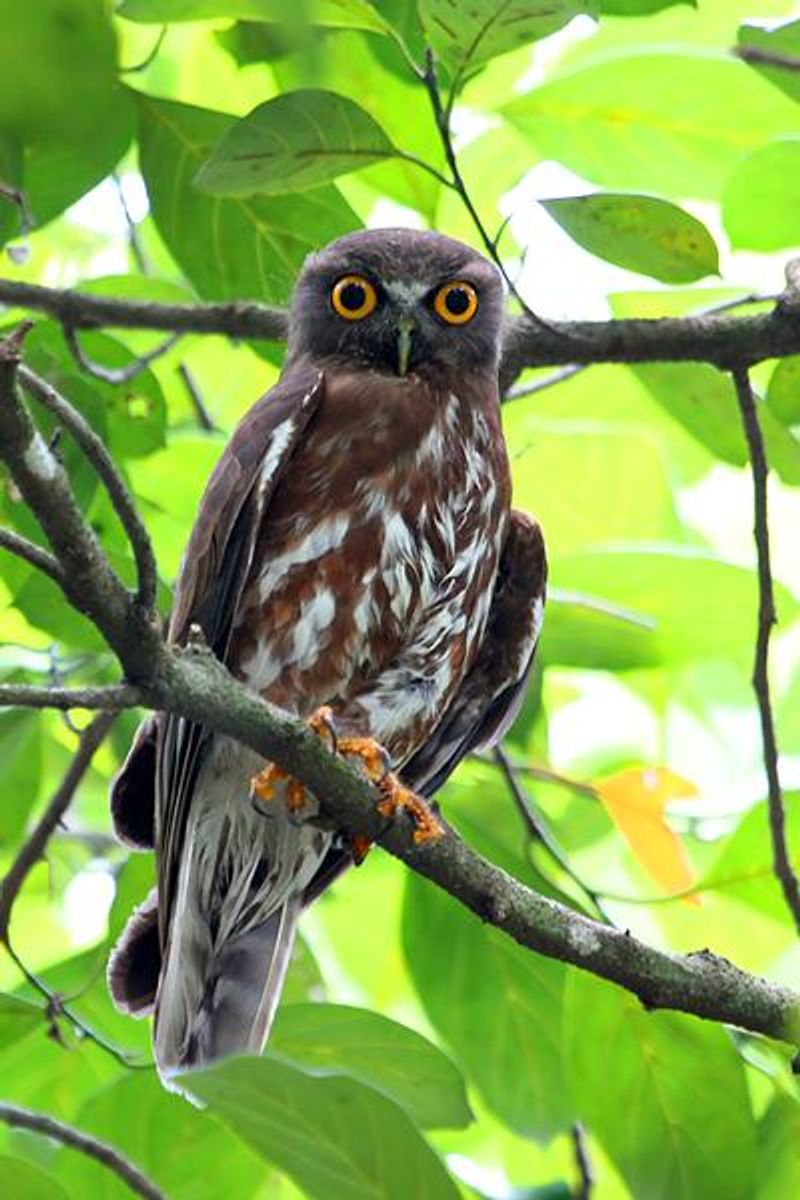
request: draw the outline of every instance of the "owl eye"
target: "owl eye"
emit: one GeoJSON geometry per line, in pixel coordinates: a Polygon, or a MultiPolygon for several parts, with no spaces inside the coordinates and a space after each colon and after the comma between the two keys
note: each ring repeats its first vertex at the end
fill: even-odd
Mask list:
{"type": "Polygon", "coordinates": [[[449,324],[462,325],[470,321],[474,316],[478,306],[478,298],[476,290],[469,283],[462,281],[453,281],[441,287],[436,294],[434,300],[434,309],[437,315],[449,324]]]}
{"type": "Polygon", "coordinates": [[[378,300],[375,288],[367,279],[360,275],[350,274],[339,279],[332,288],[331,303],[336,313],[347,320],[360,320],[371,314],[377,306],[378,300]]]}

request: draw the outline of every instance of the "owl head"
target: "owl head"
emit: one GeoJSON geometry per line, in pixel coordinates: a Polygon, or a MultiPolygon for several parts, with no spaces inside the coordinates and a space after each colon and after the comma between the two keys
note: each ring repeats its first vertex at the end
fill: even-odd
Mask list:
{"type": "Polygon", "coordinates": [[[436,232],[394,228],[358,231],[338,239],[307,259],[295,290],[290,318],[289,349],[290,357],[351,362],[365,368],[400,376],[452,368],[497,371],[505,292],[499,271],[484,257],[470,247],[436,232]]]}

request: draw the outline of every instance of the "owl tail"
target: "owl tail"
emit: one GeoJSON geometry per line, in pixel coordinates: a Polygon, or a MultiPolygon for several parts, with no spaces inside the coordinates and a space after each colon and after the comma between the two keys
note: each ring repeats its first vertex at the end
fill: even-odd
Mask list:
{"type": "Polygon", "coordinates": [[[267,1039],[289,963],[303,898],[292,895],[261,924],[212,948],[208,930],[192,920],[174,921],[166,960],[162,962],[157,926],[157,900],[155,890],[132,915],[110,959],[108,975],[110,989],[117,1007],[132,1016],[143,1017],[155,1013],[154,1048],[156,1063],[162,1080],[169,1085],[174,1073],[205,1065],[233,1053],[259,1053],[267,1039]]]}
{"type": "Polygon", "coordinates": [[[159,1073],[166,1083],[175,1072],[204,1065],[231,1054],[260,1053],[269,1032],[289,964],[301,905],[300,897],[291,897],[261,924],[210,949],[207,932],[193,928],[191,922],[173,922],[173,934],[161,975],[155,1005],[154,1050],[159,1073]]]}

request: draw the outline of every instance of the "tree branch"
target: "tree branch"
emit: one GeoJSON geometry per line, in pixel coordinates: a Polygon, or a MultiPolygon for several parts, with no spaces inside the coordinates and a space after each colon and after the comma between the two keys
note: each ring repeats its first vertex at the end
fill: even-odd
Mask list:
{"type": "Polygon", "coordinates": [[[284,340],[287,332],[287,314],[283,310],[257,303],[225,303],[202,305],[167,304],[119,299],[3,279],[0,283],[0,303],[43,312],[74,329],[109,327],[157,330],[180,333],[219,334],[236,339],[284,340]]]}
{"type": "Polygon", "coordinates": [[[13,388],[15,350],[0,342],[0,450],[21,492],[41,523],[66,574],[65,590],[76,607],[88,613],[119,658],[128,676],[136,681],[143,704],[155,709],[181,715],[240,741],[302,781],[317,796],[324,797],[323,812],[340,830],[374,841],[526,948],[573,964],[627,988],[650,1007],[672,1008],[794,1042],[800,1041],[800,994],[753,976],[706,951],[685,956],[661,952],[616,929],[589,919],[539,894],[479,856],[448,826],[437,841],[417,846],[402,815],[388,824],[376,807],[380,794],[344,761],[333,754],[306,725],[264,701],[235,680],[207,649],[193,644],[180,651],[165,646],[156,623],[143,622],[137,605],[118,581],[74,502],[63,470],[46,448],[13,388]]]}
{"type": "Polygon", "coordinates": [[[104,1165],[126,1184],[134,1193],[148,1200],[167,1200],[166,1195],[148,1179],[139,1168],[112,1146],[46,1114],[36,1112],[0,1101],[0,1120],[12,1127],[25,1129],[53,1139],[80,1152],[104,1165]]]}
{"type": "MultiPolygon", "coordinates": [[[[0,451],[22,496],[36,516],[63,571],[63,591],[76,609],[89,617],[118,656],[129,680],[150,673],[162,643],[158,621],[136,602],[111,567],[93,530],[89,527],[78,506],[62,464],[49,449],[15,390],[20,361],[19,339],[13,335],[0,343],[0,451]]],[[[61,399],[55,410],[71,429],[77,429],[83,418],[61,399]]]]}
{"type": "Polygon", "coordinates": [[[135,707],[142,703],[141,695],[137,688],[124,684],[82,688],[42,687],[19,684],[0,684],[0,707],[50,708],[65,711],[81,708],[87,710],[118,710],[135,707]]]}
{"type": "Polygon", "coordinates": [[[577,1121],[572,1126],[571,1133],[575,1163],[578,1173],[578,1186],[575,1192],[575,1200],[590,1200],[595,1181],[592,1165],[589,1155],[585,1129],[581,1122],[577,1121]]]}
{"type": "MultiPolygon", "coordinates": [[[[782,300],[773,311],[746,316],[731,316],[725,311],[676,318],[626,319],[603,321],[551,321],[544,330],[523,316],[507,320],[500,374],[504,392],[525,368],[552,366],[679,361],[706,362],[730,369],[738,365],[750,365],[769,358],[800,354],[800,311],[782,300]]],[[[109,298],[0,279],[0,302],[47,313],[75,328],[115,327],[225,335],[235,339],[285,339],[287,326],[285,311],[258,304],[171,305],[109,298]]]]}
{"type": "Polygon", "coordinates": [[[130,493],[104,443],[81,414],[61,397],[54,387],[39,377],[22,363],[17,366],[17,375],[26,390],[56,417],[60,424],[69,431],[103,483],[131,544],[137,568],[139,602],[146,614],[155,611],[157,588],[157,569],[149,535],[138,513],[130,493]]]}
{"type": "Polygon", "coordinates": [[[182,335],[178,333],[171,334],[161,343],[149,351],[135,358],[125,366],[114,368],[95,362],[87,356],[80,344],[77,332],[73,327],[67,325],[63,327],[66,342],[76,362],[81,369],[91,376],[113,385],[121,385],[131,381],[176,345],[182,335]]]}
{"type": "Polygon", "coordinates": [[[733,48],[733,54],[750,65],[774,67],[791,71],[800,72],[800,58],[792,55],[783,54],[763,47],[744,45],[740,45],[733,48]]]}
{"type": "Polygon", "coordinates": [[[22,846],[10,869],[0,883],[0,941],[7,942],[12,908],[29,872],[44,854],[48,842],[69,807],[79,785],[90,765],[96,751],[105,738],[117,716],[117,712],[109,711],[98,714],[81,734],[78,746],[67,771],[39,821],[22,846]]]}
{"type": "Polygon", "coordinates": [[[61,587],[63,581],[63,575],[57,560],[50,554],[35,543],[8,529],[0,528],[0,548],[5,550],[24,560],[48,576],[61,587]]]}
{"type": "Polygon", "coordinates": [[[734,370],[733,376],[744,430],[749,450],[754,494],[754,536],[757,552],[759,596],[755,658],[752,681],[760,716],[764,762],[768,785],[769,818],[775,873],[779,881],[788,907],[800,933],[800,887],[791,863],[787,842],[782,792],[778,769],[778,754],[771,703],[768,668],[769,646],[772,628],[777,622],[771,569],[767,501],[768,465],[754,396],[747,368],[734,370]]]}

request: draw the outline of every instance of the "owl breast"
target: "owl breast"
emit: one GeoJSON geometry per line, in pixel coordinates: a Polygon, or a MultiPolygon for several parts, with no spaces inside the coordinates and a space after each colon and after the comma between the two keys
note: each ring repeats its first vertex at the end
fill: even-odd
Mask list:
{"type": "Polygon", "coordinates": [[[304,716],[323,703],[341,704],[359,696],[366,725],[397,759],[406,757],[424,732],[413,711],[445,703],[473,660],[485,627],[509,503],[508,469],[494,411],[484,412],[469,393],[435,390],[422,382],[358,376],[326,380],[326,398],[303,446],[294,455],[266,513],[237,621],[231,664],[245,682],[274,703],[304,716]],[[408,686],[398,688],[397,671],[408,670],[408,686]],[[413,668],[402,664],[413,647],[413,668]]]}

